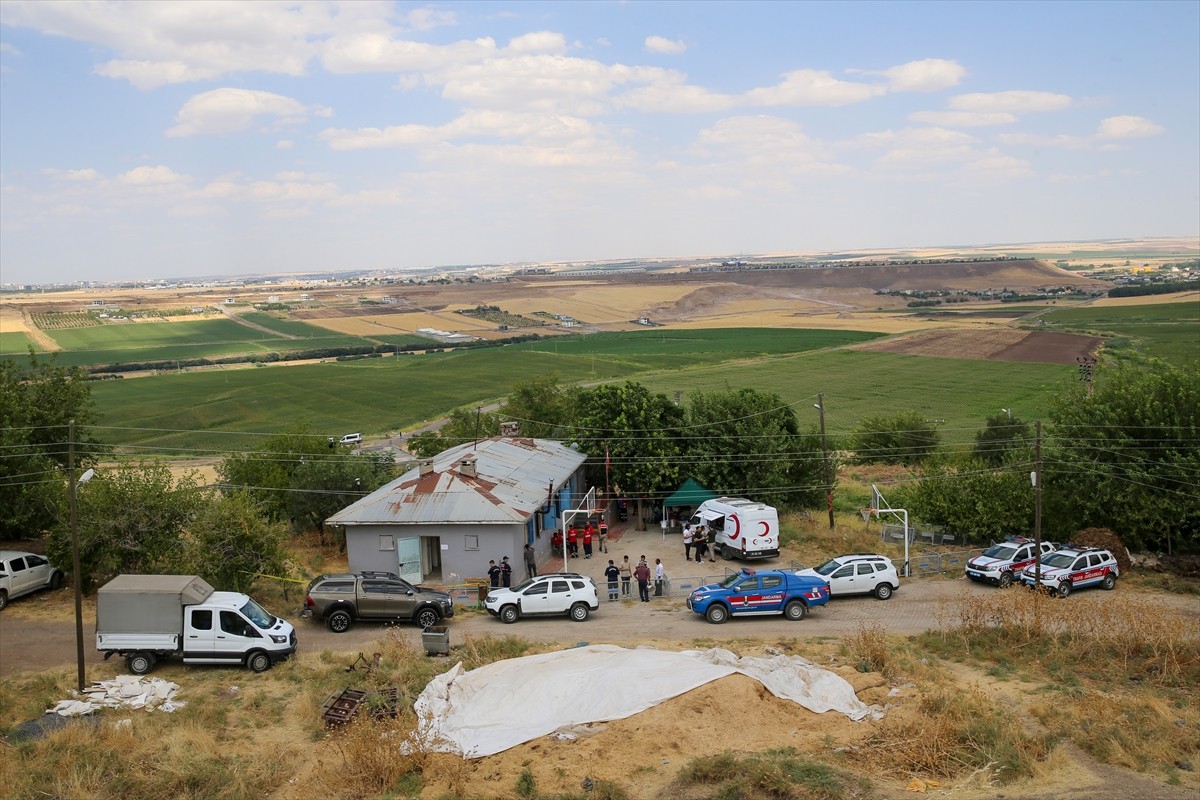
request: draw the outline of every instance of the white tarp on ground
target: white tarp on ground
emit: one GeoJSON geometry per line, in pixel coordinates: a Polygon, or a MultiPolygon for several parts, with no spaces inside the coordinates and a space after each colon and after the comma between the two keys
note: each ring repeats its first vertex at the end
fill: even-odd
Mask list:
{"type": "Polygon", "coordinates": [[[68,716],[88,715],[100,708],[125,708],[155,710],[173,712],[187,703],[173,699],[179,687],[176,683],[157,678],[150,678],[132,675],[119,675],[115,679],[95,682],[83,691],[84,699],[62,700],[45,712],[68,716]]]}
{"type": "Polygon", "coordinates": [[[791,700],[817,713],[836,710],[857,721],[878,713],[858,700],[847,681],[798,657],[778,655],[771,658],[740,658],[726,650],[670,652],[647,648],[629,649],[608,645],[591,645],[573,649],[501,661],[464,673],[461,663],[431,681],[416,700],[415,709],[422,725],[423,739],[439,750],[477,757],[494,754],[539,737],[576,725],[626,718],[719,678],[739,672],[761,681],[774,695],[791,700]]]}

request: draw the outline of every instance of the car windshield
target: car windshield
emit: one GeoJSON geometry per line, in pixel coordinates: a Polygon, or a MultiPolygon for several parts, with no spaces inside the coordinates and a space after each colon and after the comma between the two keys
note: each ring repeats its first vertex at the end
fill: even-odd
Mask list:
{"type": "Polygon", "coordinates": [[[524,581],[511,588],[512,591],[517,592],[521,592],[523,591],[534,583],[536,579],[528,579],[524,581]]]}
{"type": "Polygon", "coordinates": [[[1016,552],[1016,548],[1010,545],[997,544],[984,551],[983,555],[987,557],[1002,560],[1011,560],[1016,552]]]}
{"type": "Polygon", "coordinates": [[[820,575],[827,576],[831,574],[843,565],[837,559],[831,559],[818,567],[814,570],[820,575]]]}
{"type": "Polygon", "coordinates": [[[265,630],[272,628],[276,624],[277,619],[260,606],[253,599],[248,599],[247,603],[240,609],[241,613],[249,619],[258,627],[265,630]]]}
{"type": "Polygon", "coordinates": [[[1042,565],[1050,567],[1061,568],[1070,567],[1075,559],[1075,554],[1055,553],[1043,557],[1041,560],[1042,565]]]}

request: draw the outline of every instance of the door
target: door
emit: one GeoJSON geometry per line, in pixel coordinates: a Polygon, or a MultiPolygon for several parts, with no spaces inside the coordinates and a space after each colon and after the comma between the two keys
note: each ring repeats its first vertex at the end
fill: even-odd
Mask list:
{"type": "Polygon", "coordinates": [[[255,643],[261,644],[262,634],[247,620],[237,612],[222,609],[219,613],[219,628],[216,632],[213,656],[215,661],[239,663],[255,643]]]}
{"type": "Polygon", "coordinates": [[[398,562],[398,574],[400,578],[413,584],[420,584],[424,576],[421,557],[420,537],[396,538],[395,543],[398,562]]]}
{"type": "MultiPolygon", "coordinates": [[[[520,600],[520,607],[523,614],[546,614],[550,609],[550,581],[537,581],[527,588],[522,594],[520,600]]],[[[560,591],[567,591],[567,581],[555,581],[555,583],[561,584],[560,591]]]]}
{"type": "Polygon", "coordinates": [[[831,595],[840,595],[851,594],[859,590],[855,581],[855,564],[850,564],[839,568],[827,578],[831,588],[831,595]]]}
{"type": "Polygon", "coordinates": [[[214,616],[212,609],[196,608],[188,608],[185,612],[184,639],[182,643],[183,657],[185,661],[199,660],[203,661],[212,660],[215,643],[214,616]]]}

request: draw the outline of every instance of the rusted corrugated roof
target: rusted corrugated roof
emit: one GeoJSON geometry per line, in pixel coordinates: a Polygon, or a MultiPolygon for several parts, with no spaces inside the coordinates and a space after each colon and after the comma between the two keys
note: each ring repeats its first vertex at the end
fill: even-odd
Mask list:
{"type": "Polygon", "coordinates": [[[557,490],[586,459],[586,455],[555,441],[513,437],[498,437],[449,449],[433,457],[433,470],[424,476],[415,468],[330,517],[326,523],[338,525],[378,524],[401,524],[522,523],[544,505],[550,483],[557,490]],[[463,462],[474,458],[474,476],[463,462]]]}

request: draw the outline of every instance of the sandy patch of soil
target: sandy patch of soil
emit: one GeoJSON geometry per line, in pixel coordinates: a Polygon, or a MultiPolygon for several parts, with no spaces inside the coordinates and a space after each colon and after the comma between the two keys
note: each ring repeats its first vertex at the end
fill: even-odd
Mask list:
{"type": "Polygon", "coordinates": [[[1073,364],[1078,356],[1095,355],[1103,340],[1097,337],[1072,334],[1035,331],[1031,332],[1002,328],[986,330],[966,330],[957,328],[926,332],[902,338],[857,345],[858,349],[904,354],[1035,363],[1073,364]]]}

